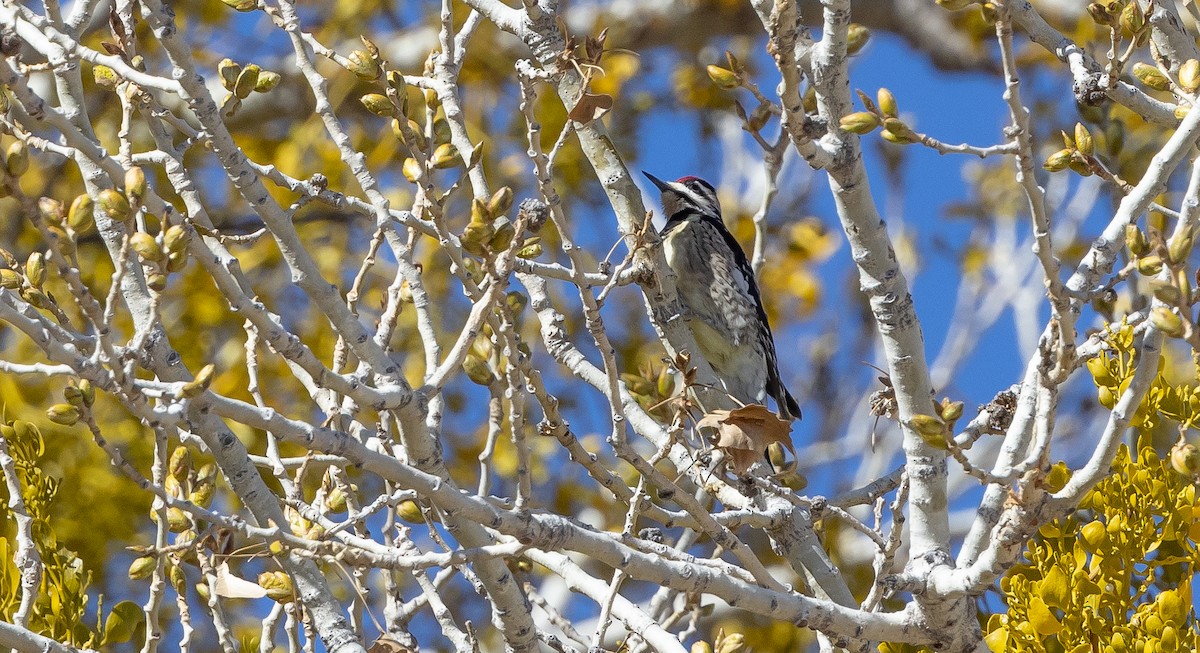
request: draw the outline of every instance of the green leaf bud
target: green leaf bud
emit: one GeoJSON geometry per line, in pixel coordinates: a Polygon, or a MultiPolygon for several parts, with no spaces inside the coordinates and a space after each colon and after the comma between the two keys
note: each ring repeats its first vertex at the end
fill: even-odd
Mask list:
{"type": "Polygon", "coordinates": [[[715,65],[708,65],[706,68],[707,74],[714,84],[723,89],[734,89],[741,85],[741,77],[731,70],[715,65]]]}
{"type": "Polygon", "coordinates": [[[850,113],[844,116],[839,120],[839,125],[842,130],[860,135],[869,133],[879,126],[879,120],[874,114],[864,111],[850,113]]]}
{"type": "Polygon", "coordinates": [[[356,75],[360,80],[367,81],[371,81],[379,78],[382,72],[379,62],[368,53],[361,50],[353,50],[347,58],[347,66],[348,70],[356,75]]]}
{"type": "Polygon", "coordinates": [[[896,100],[894,96],[888,88],[880,88],[877,92],[877,102],[880,110],[886,117],[897,117],[898,113],[898,108],[896,100]]]}
{"type": "Polygon", "coordinates": [[[1149,318],[1151,325],[1169,337],[1181,337],[1185,331],[1182,318],[1175,312],[1165,307],[1157,306],[1151,310],[1149,318]]]}
{"type": "Polygon", "coordinates": [[[259,75],[261,68],[257,65],[253,64],[249,64],[242,69],[238,76],[234,86],[233,92],[236,97],[240,99],[244,99],[254,92],[255,88],[258,83],[259,75]]]}
{"type": "Polygon", "coordinates": [[[153,236],[144,232],[136,232],[130,238],[130,246],[144,261],[151,262],[158,262],[162,261],[164,257],[164,253],[153,236]]]}
{"type": "Polygon", "coordinates": [[[369,93],[361,97],[360,101],[367,110],[376,115],[383,117],[388,117],[395,116],[396,112],[395,108],[391,102],[386,96],[376,93],[369,93]]]}
{"type": "Polygon", "coordinates": [[[74,199],[68,211],[67,218],[67,224],[74,233],[78,234],[84,234],[91,230],[94,225],[94,203],[87,193],[78,196],[74,199]]]}
{"type": "Polygon", "coordinates": [[[98,195],[98,200],[97,204],[101,210],[105,212],[112,220],[119,222],[125,222],[131,215],[131,208],[129,203],[124,194],[112,189],[103,189],[98,195]]]}
{"type": "Polygon", "coordinates": [[[224,58],[218,65],[218,71],[222,85],[226,90],[232,92],[235,88],[238,77],[241,72],[241,66],[229,58],[224,58]]]}
{"type": "Polygon", "coordinates": [[[47,411],[47,416],[49,420],[60,425],[71,426],[77,423],[81,417],[81,410],[76,406],[65,403],[52,405],[47,411]]]}
{"type": "Polygon", "coordinates": [[[281,74],[271,71],[260,71],[257,81],[254,87],[254,91],[260,93],[267,93],[277,86],[281,80],[281,74]]]}
{"type": "MultiPolygon", "coordinates": [[[[1133,68],[1133,75],[1144,85],[1152,89],[1162,91],[1170,90],[1170,83],[1168,78],[1159,71],[1156,67],[1138,61],[1133,68]]],[[[1136,3],[1131,3],[1131,6],[1136,5],[1136,3]]]]}
{"type": "Polygon", "coordinates": [[[25,276],[31,286],[35,288],[40,288],[45,281],[47,274],[43,253],[34,251],[30,254],[25,265],[25,276]]]}

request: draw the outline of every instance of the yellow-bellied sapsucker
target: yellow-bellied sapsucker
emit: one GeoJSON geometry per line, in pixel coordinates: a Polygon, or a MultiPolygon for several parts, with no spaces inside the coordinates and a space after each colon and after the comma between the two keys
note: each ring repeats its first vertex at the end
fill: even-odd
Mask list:
{"type": "Polygon", "coordinates": [[[690,317],[688,325],[702,353],[731,396],[745,403],[765,404],[768,394],[775,400],[781,418],[791,420],[801,418],[801,410],[780,379],[774,342],[751,266],[738,242],[725,226],[714,186],[697,177],[687,176],[670,183],[642,172],[660,189],[666,224],[660,232],[667,262],[675,273],[678,296],[690,317]]]}

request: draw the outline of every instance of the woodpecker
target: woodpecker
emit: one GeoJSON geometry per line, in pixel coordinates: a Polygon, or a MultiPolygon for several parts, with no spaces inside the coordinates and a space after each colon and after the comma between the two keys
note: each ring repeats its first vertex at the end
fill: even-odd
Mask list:
{"type": "Polygon", "coordinates": [[[678,296],[690,317],[688,325],[702,353],[730,395],[745,403],[765,404],[768,394],[775,400],[779,416],[786,420],[800,419],[801,411],[796,401],[782,383],[778,369],[775,345],[751,266],[741,246],[724,225],[715,189],[706,181],[694,176],[685,176],[673,182],[665,182],[643,171],[645,175],[661,192],[666,225],[659,232],[668,264],[676,274],[678,296]]]}

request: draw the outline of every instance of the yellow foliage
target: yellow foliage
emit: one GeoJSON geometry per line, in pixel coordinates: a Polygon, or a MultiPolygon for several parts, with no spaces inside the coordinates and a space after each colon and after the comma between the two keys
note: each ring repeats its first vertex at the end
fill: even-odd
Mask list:
{"type": "MultiPolygon", "coordinates": [[[[987,646],[994,652],[1155,651],[1193,651],[1200,645],[1200,629],[1192,604],[1191,578],[1200,570],[1200,522],[1194,478],[1180,474],[1150,446],[1155,428],[1166,420],[1192,427],[1200,417],[1200,392],[1196,378],[1172,385],[1160,372],[1131,421],[1139,436],[1136,457],[1123,445],[1116,456],[1109,475],[1086,496],[1074,514],[1043,526],[1028,547],[1025,562],[1012,568],[999,583],[1009,611],[991,615],[985,628],[987,646]]],[[[1129,384],[1135,365],[1133,328],[1126,324],[1111,326],[1108,341],[1113,350],[1089,361],[1088,367],[1098,387],[1101,402],[1110,407],[1129,384]]]]}

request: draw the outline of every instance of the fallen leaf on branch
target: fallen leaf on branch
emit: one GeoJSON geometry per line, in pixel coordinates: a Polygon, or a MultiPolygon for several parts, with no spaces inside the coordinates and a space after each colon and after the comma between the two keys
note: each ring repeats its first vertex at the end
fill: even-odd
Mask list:
{"type": "Polygon", "coordinates": [[[733,472],[740,474],[746,472],[754,463],[764,459],[766,448],[771,444],[778,442],[795,455],[790,436],[791,423],[783,420],[763,405],[752,404],[731,411],[715,410],[705,415],[697,424],[697,428],[714,428],[717,432],[712,444],[724,452],[730,461],[733,472]]]}

